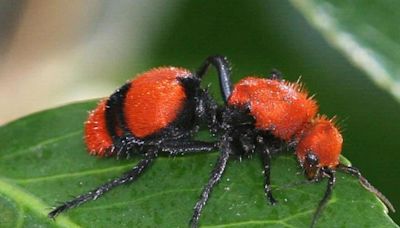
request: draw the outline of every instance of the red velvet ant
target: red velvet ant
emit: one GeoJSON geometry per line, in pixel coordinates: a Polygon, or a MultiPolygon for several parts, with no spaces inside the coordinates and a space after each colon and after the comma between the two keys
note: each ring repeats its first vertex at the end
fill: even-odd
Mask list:
{"type": "Polygon", "coordinates": [[[89,192],[64,203],[51,211],[48,216],[53,218],[62,212],[86,202],[98,198],[115,187],[136,180],[151,164],[156,157],[161,154],[174,155],[209,152],[218,149],[220,153],[209,180],[205,186],[195,207],[190,223],[190,227],[197,227],[201,213],[213,188],[219,181],[224,171],[230,155],[246,156],[255,153],[260,153],[264,167],[264,190],[267,198],[272,205],[276,203],[271,191],[270,176],[270,165],[271,155],[288,147],[294,149],[300,164],[309,180],[319,181],[327,176],[328,180],[327,189],[313,216],[311,226],[314,226],[323,208],[328,201],[336,181],[335,172],[339,170],[357,177],[362,185],[377,196],[394,212],[393,206],[381,193],[366,180],[356,168],[344,165],[339,162],[343,139],[335,124],[324,116],[317,115],[318,107],[316,103],[298,83],[292,83],[282,80],[280,73],[274,71],[269,78],[247,77],[241,80],[232,88],[230,77],[230,67],[226,58],[219,56],[208,57],[196,73],[192,73],[184,68],[166,67],[153,69],[140,75],[117,90],[108,98],[101,101],[95,110],[90,113],[85,125],[85,140],[89,153],[95,155],[125,157],[132,155],[140,155],[144,158],[129,171],[89,192]],[[200,87],[201,79],[206,73],[211,64],[218,72],[221,92],[225,105],[221,106],[216,103],[207,90],[200,87]],[[214,142],[194,141],[193,136],[204,123],[208,125],[209,131],[219,139],[214,142]]]}

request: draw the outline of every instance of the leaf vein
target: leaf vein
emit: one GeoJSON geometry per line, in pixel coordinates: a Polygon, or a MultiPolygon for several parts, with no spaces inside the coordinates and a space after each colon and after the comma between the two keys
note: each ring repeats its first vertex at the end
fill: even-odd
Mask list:
{"type": "Polygon", "coordinates": [[[79,134],[82,134],[82,130],[78,130],[80,131],[75,131],[68,134],[63,135],[59,137],[52,138],[45,140],[42,141],[36,144],[24,149],[20,149],[19,151],[9,154],[4,155],[1,157],[0,158],[1,160],[5,160],[17,157],[18,156],[33,152],[38,148],[46,146],[46,145],[54,143],[68,138],[73,137],[79,134]]]}
{"type": "Polygon", "coordinates": [[[69,178],[85,176],[101,174],[105,173],[109,173],[115,171],[121,170],[130,167],[132,167],[132,164],[128,164],[130,165],[115,166],[108,168],[103,169],[87,170],[79,172],[72,173],[56,174],[58,175],[46,176],[39,177],[24,179],[15,179],[14,181],[21,184],[33,183],[37,182],[48,181],[52,181],[65,178],[69,178]]]}

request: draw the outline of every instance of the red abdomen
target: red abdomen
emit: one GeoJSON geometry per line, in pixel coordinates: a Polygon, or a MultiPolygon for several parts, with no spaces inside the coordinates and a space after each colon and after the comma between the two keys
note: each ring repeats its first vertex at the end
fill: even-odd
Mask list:
{"type": "Polygon", "coordinates": [[[90,154],[102,156],[110,149],[113,143],[111,138],[107,130],[106,123],[105,114],[105,110],[107,99],[103,99],[94,110],[90,112],[87,120],[84,127],[85,140],[87,148],[90,154]]]}
{"type": "Polygon", "coordinates": [[[249,105],[251,115],[256,119],[255,127],[259,129],[271,131],[273,135],[284,140],[290,140],[294,135],[298,131],[315,116],[318,108],[315,101],[309,98],[307,92],[303,91],[300,85],[282,81],[259,78],[251,77],[247,77],[238,82],[234,87],[233,91],[228,101],[229,105],[238,106],[242,106],[249,105]]]}
{"type": "MultiPolygon", "coordinates": [[[[137,76],[131,83],[130,87],[126,94],[123,104],[123,109],[126,125],[135,137],[140,138],[144,138],[156,133],[166,127],[175,120],[184,107],[186,96],[185,89],[179,80],[179,78],[191,77],[191,73],[187,70],[181,68],[169,67],[162,67],[153,69],[137,76]]],[[[102,100],[99,104],[96,109],[90,113],[88,119],[85,123],[85,141],[88,149],[91,154],[102,156],[114,145],[106,126],[106,119],[105,114],[106,100],[102,100]]]]}
{"type": "Polygon", "coordinates": [[[131,87],[126,96],[124,108],[126,121],[129,128],[136,137],[143,138],[151,135],[157,132],[175,120],[177,116],[183,108],[186,97],[185,89],[178,79],[184,77],[188,77],[191,75],[189,71],[179,68],[168,67],[170,68],[157,68],[143,74],[139,77],[131,82],[131,87]]]}

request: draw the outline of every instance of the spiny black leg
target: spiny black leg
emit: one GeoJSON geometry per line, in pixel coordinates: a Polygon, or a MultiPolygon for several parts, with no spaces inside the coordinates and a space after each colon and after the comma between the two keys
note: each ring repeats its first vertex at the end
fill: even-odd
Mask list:
{"type": "Polygon", "coordinates": [[[209,56],[205,61],[202,66],[198,69],[197,74],[196,72],[197,77],[202,78],[202,77],[207,71],[210,65],[212,65],[217,69],[219,77],[220,86],[223,98],[225,103],[226,103],[231,93],[232,89],[232,83],[230,77],[230,65],[226,57],[222,56],[209,56]]]}
{"type": "Polygon", "coordinates": [[[395,212],[395,208],[394,207],[386,197],[377,189],[371,184],[370,184],[366,178],[362,176],[361,172],[356,168],[351,166],[347,166],[342,164],[337,165],[337,169],[345,172],[352,175],[357,177],[364,188],[373,193],[393,212],[395,212]]]}
{"type": "Polygon", "coordinates": [[[271,205],[275,205],[277,201],[274,198],[272,194],[272,192],[270,180],[270,169],[271,171],[270,164],[270,159],[271,157],[268,149],[267,149],[262,152],[261,154],[262,158],[264,167],[264,190],[267,197],[271,205]]]}
{"type": "Polygon", "coordinates": [[[151,151],[146,154],[144,159],[139,162],[134,168],[129,171],[125,173],[120,177],[110,181],[87,193],[79,196],[69,201],[65,202],[61,205],[52,210],[48,215],[49,218],[55,218],[59,214],[67,210],[78,206],[90,200],[94,200],[102,196],[103,194],[120,185],[131,182],[137,179],[143,172],[149,166],[153,160],[155,156],[155,151],[151,151]]]}
{"type": "Polygon", "coordinates": [[[320,201],[316,211],[315,212],[312,219],[311,227],[314,227],[319,216],[330,198],[334,186],[336,181],[335,171],[328,169],[324,169],[322,170],[323,174],[321,175],[325,175],[329,178],[328,181],[327,187],[324,195],[321,201],[320,201]]]}
{"type": "Polygon", "coordinates": [[[258,137],[257,140],[257,149],[260,153],[263,164],[264,172],[264,191],[271,205],[275,205],[277,202],[274,198],[272,194],[270,179],[270,172],[271,168],[270,166],[271,156],[269,148],[266,146],[264,141],[262,137],[258,137]]]}
{"type": "Polygon", "coordinates": [[[161,154],[162,152],[167,153],[173,156],[180,155],[188,154],[188,153],[192,154],[208,152],[214,151],[219,148],[216,142],[195,141],[191,140],[186,141],[178,140],[174,140],[172,141],[165,141],[163,142],[159,145],[161,154]]]}
{"type": "Polygon", "coordinates": [[[203,208],[206,204],[208,200],[210,194],[213,188],[219,181],[225,169],[230,153],[232,153],[232,149],[230,143],[227,139],[223,139],[222,144],[220,149],[221,151],[216,164],[211,174],[210,178],[208,182],[205,186],[200,196],[199,200],[196,204],[194,208],[194,212],[190,221],[190,226],[193,228],[198,227],[199,220],[203,208]]]}

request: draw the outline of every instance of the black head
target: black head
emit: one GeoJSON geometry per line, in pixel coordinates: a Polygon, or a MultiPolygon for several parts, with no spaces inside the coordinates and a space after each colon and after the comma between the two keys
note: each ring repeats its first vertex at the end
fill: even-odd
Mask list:
{"type": "Polygon", "coordinates": [[[315,180],[319,178],[320,174],[319,159],[317,155],[311,151],[305,155],[304,161],[302,166],[303,166],[305,173],[306,176],[308,180],[315,180]]]}

